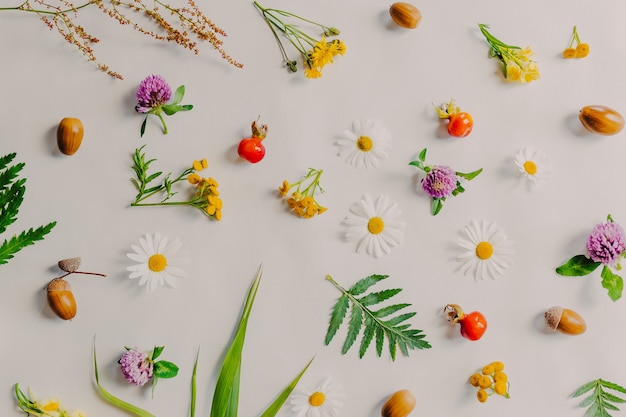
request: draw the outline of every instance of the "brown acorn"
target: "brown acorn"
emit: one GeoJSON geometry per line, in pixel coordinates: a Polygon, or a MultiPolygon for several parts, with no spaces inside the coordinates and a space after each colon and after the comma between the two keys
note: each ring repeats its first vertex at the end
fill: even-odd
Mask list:
{"type": "Polygon", "coordinates": [[[70,320],[75,317],[77,309],[76,302],[69,283],[62,278],[54,278],[47,286],[47,300],[50,307],[57,316],[65,320],[70,320]]]}
{"type": "Polygon", "coordinates": [[[613,109],[602,105],[590,105],[582,108],[579,113],[579,119],[585,128],[591,132],[603,135],[613,135],[618,133],[623,129],[625,122],[624,118],[620,113],[613,109]]]}
{"type": "Polygon", "coordinates": [[[381,409],[381,417],[406,417],[412,412],[416,404],[416,400],[412,393],[408,390],[404,389],[396,392],[389,397],[381,409]]]}
{"type": "Polygon", "coordinates": [[[392,19],[398,26],[409,29],[413,29],[417,27],[421,20],[422,16],[420,11],[413,5],[408,3],[402,2],[397,2],[390,5],[389,13],[392,19]]]}
{"type": "Polygon", "coordinates": [[[66,155],[73,155],[79,148],[82,142],[84,131],[83,125],[80,119],[67,117],[62,119],[57,128],[57,144],[61,152],[66,155]]]}
{"type": "Polygon", "coordinates": [[[553,306],[544,313],[546,325],[547,327],[554,331],[558,331],[564,334],[571,335],[578,335],[584,333],[586,330],[586,324],[583,318],[576,312],[570,309],[557,306],[553,306]]]}

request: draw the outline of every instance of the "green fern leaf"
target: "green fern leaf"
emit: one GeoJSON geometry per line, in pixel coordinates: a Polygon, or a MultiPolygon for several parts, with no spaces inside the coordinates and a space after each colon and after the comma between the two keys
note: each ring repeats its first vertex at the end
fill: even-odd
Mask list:
{"type": "Polygon", "coordinates": [[[383,318],[411,305],[412,304],[406,303],[401,303],[403,304],[398,304],[392,305],[385,307],[373,312],[374,315],[379,318],[383,318]]]}
{"type": "Polygon", "coordinates": [[[44,236],[48,234],[56,224],[56,222],[52,222],[45,226],[41,226],[36,229],[31,228],[27,231],[24,231],[18,235],[13,236],[11,239],[4,241],[2,245],[0,245],[0,264],[6,264],[9,260],[13,258],[13,255],[26,246],[34,244],[36,241],[43,240],[44,236]]]}
{"type": "Polygon", "coordinates": [[[11,153],[4,156],[0,157],[0,170],[1,170],[5,169],[8,164],[13,161],[13,160],[16,156],[16,153],[11,153]]]}
{"type": "Polygon", "coordinates": [[[626,403],[625,399],[606,391],[603,388],[626,394],[626,388],[614,383],[600,379],[598,379],[585,384],[577,389],[571,396],[578,397],[584,394],[590,394],[580,402],[579,407],[583,408],[588,407],[585,413],[585,417],[612,417],[607,410],[616,411],[620,410],[615,404],[626,403]]]}
{"type": "Polygon", "coordinates": [[[328,345],[341,325],[349,306],[351,311],[347,334],[342,349],[342,354],[347,353],[353,345],[362,331],[361,341],[359,351],[359,358],[363,357],[374,339],[377,355],[381,357],[385,339],[387,339],[389,352],[392,360],[395,360],[398,348],[404,356],[409,356],[409,350],[431,348],[430,344],[424,340],[425,336],[421,330],[411,329],[407,320],[415,316],[415,311],[392,316],[395,313],[411,305],[404,303],[391,305],[372,311],[368,307],[388,300],[403,290],[399,289],[391,289],[369,293],[360,298],[355,296],[363,294],[376,283],[388,277],[387,275],[372,275],[359,281],[347,291],[330,276],[326,277],[342,294],[334,307],[325,342],[328,345]]]}
{"type": "MultiPolygon", "coordinates": [[[[7,155],[0,157],[0,233],[4,233],[9,225],[13,224],[17,219],[19,209],[24,199],[26,178],[18,178],[25,164],[19,163],[9,166],[15,157],[15,152],[7,155]]],[[[0,265],[5,264],[20,250],[26,246],[31,245],[45,237],[57,223],[53,222],[45,226],[41,226],[35,229],[31,228],[5,240],[0,246],[0,265]]]]}
{"type": "Polygon", "coordinates": [[[0,233],[3,233],[7,227],[16,221],[19,209],[23,201],[25,190],[24,184],[26,180],[22,179],[14,183],[10,188],[0,191],[0,233]]]}
{"type": "Polygon", "coordinates": [[[334,307],[332,312],[330,321],[325,340],[325,345],[328,345],[333,338],[340,327],[344,319],[348,309],[349,305],[349,300],[347,295],[342,295],[337,302],[334,307]]]}
{"type": "Polygon", "coordinates": [[[363,358],[373,339],[375,335],[376,328],[375,323],[370,316],[366,316],[364,324],[364,329],[359,351],[359,358],[363,358]]]}
{"type": "Polygon", "coordinates": [[[359,299],[358,300],[360,304],[364,306],[368,306],[380,303],[392,297],[402,291],[401,289],[390,289],[388,290],[384,290],[379,292],[371,293],[359,299]]]}
{"type": "Polygon", "coordinates": [[[378,282],[387,278],[388,278],[388,275],[372,275],[362,279],[353,285],[348,291],[348,293],[354,296],[360,295],[366,291],[372,286],[378,282]]]}
{"type": "Polygon", "coordinates": [[[357,304],[353,304],[352,307],[347,337],[344,343],[342,350],[342,354],[348,353],[347,352],[356,340],[361,329],[362,325],[363,317],[363,313],[360,306],[357,304]]]}

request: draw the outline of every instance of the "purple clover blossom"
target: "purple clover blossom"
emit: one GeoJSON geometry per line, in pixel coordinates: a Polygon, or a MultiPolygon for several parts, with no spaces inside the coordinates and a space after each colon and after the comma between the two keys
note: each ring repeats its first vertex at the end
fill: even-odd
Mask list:
{"type": "Polygon", "coordinates": [[[453,191],[457,188],[457,184],[458,178],[455,171],[449,167],[440,165],[435,165],[426,173],[426,177],[421,180],[422,189],[433,198],[445,198],[451,195],[453,191]]]}
{"type": "Polygon", "coordinates": [[[167,103],[171,97],[171,89],[165,79],[159,75],[150,75],[141,82],[137,90],[136,95],[138,104],[135,108],[138,113],[150,113],[154,108],[158,112],[160,112],[160,107],[167,103]]]}
{"type": "Polygon", "coordinates": [[[587,243],[587,249],[592,260],[610,266],[614,266],[618,264],[623,254],[626,250],[626,235],[622,227],[618,224],[609,220],[596,225],[594,229],[588,238],[587,243]]]}
{"type": "Polygon", "coordinates": [[[153,362],[146,353],[138,351],[135,347],[126,351],[119,360],[121,371],[126,381],[131,384],[139,386],[145,385],[153,376],[153,362]]]}

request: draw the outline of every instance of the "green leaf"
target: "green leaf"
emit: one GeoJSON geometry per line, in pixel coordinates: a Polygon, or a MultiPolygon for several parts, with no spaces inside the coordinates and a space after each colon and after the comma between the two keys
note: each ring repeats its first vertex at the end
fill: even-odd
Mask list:
{"type": "Polygon", "coordinates": [[[613,273],[612,272],[609,267],[605,265],[602,270],[601,274],[602,282],[602,287],[608,290],[608,294],[612,301],[616,301],[621,298],[624,285],[622,277],[619,276],[613,273]]]}
{"type": "Polygon", "coordinates": [[[623,399],[617,396],[605,391],[604,390],[601,394],[601,397],[606,400],[615,403],[622,403],[626,402],[626,400],[623,399]]]}
{"type": "Polygon", "coordinates": [[[443,207],[442,199],[440,198],[433,198],[432,200],[431,207],[431,211],[433,215],[437,215],[441,210],[443,207]]]}
{"type": "Polygon", "coordinates": [[[566,276],[584,276],[589,274],[595,270],[601,263],[592,260],[583,255],[576,255],[569,260],[564,264],[556,268],[556,272],[561,275],[566,276]]]}
{"type": "Polygon", "coordinates": [[[626,388],[623,387],[615,383],[614,383],[601,379],[598,380],[602,386],[610,389],[616,391],[623,393],[626,393],[626,388]]]}
{"type": "Polygon", "coordinates": [[[402,304],[397,304],[388,306],[380,309],[376,311],[373,311],[374,316],[381,318],[385,317],[398,311],[411,305],[412,304],[406,303],[400,303],[402,304]]]}
{"type": "Polygon", "coordinates": [[[113,405],[139,417],[155,417],[153,414],[145,410],[135,406],[116,397],[110,393],[102,387],[99,381],[99,376],[97,363],[95,341],[94,342],[93,356],[94,364],[94,368],[95,380],[98,391],[102,397],[104,399],[113,405]]]}
{"type": "Polygon", "coordinates": [[[152,353],[151,358],[153,361],[157,359],[160,356],[164,349],[164,346],[155,346],[152,353]]]}
{"type": "Polygon", "coordinates": [[[388,275],[378,275],[374,274],[376,275],[371,275],[367,277],[360,280],[351,287],[348,291],[349,294],[356,296],[362,294],[378,282],[388,278],[388,275]]]}
{"type": "Polygon", "coordinates": [[[419,154],[418,158],[421,162],[425,162],[427,150],[427,148],[424,148],[419,154]]]}
{"type": "Polygon", "coordinates": [[[56,224],[56,222],[52,222],[44,226],[41,226],[36,229],[30,228],[30,229],[12,237],[11,239],[4,241],[2,245],[0,245],[0,264],[6,264],[14,255],[16,253],[25,247],[33,244],[37,241],[43,240],[44,236],[50,232],[56,224]]]}
{"type": "Polygon", "coordinates": [[[471,180],[473,179],[480,174],[483,170],[482,168],[481,168],[477,170],[469,173],[456,172],[456,175],[463,178],[467,180],[471,180]]]}
{"type": "Polygon", "coordinates": [[[377,292],[371,293],[364,297],[358,299],[361,305],[366,306],[377,304],[390,298],[402,291],[402,289],[390,289],[377,292]]]}
{"type": "Polygon", "coordinates": [[[363,318],[363,313],[360,306],[355,303],[352,306],[351,315],[348,329],[348,333],[343,345],[342,350],[342,354],[345,354],[350,348],[352,346],[361,330],[363,318]]]}
{"type": "Polygon", "coordinates": [[[146,129],[147,120],[147,116],[146,116],[143,121],[141,125],[140,132],[140,133],[141,138],[144,134],[146,129]]]}
{"type": "Polygon", "coordinates": [[[424,163],[423,165],[422,161],[411,161],[409,164],[409,165],[414,166],[422,170],[424,170],[424,163]]]}
{"type": "Polygon", "coordinates": [[[338,300],[333,309],[328,329],[326,334],[325,341],[325,345],[328,345],[335,335],[342,323],[344,319],[348,309],[349,305],[349,300],[347,295],[342,295],[338,300]]]}
{"type": "MultiPolygon", "coordinates": [[[[390,356],[395,361],[397,347],[399,347],[403,355],[408,356],[409,350],[416,349],[425,349],[431,347],[420,330],[410,328],[410,324],[404,322],[415,316],[416,312],[410,312],[394,316],[391,315],[410,305],[406,303],[397,304],[382,308],[376,311],[369,310],[367,303],[375,304],[389,299],[399,293],[401,289],[384,290],[370,293],[359,299],[351,292],[346,290],[331,277],[326,277],[342,294],[340,298],[344,316],[347,303],[351,305],[351,315],[346,339],[342,348],[342,354],[347,353],[354,343],[362,329],[364,329],[359,350],[359,357],[362,358],[371,344],[371,340],[375,338],[377,355],[381,356],[385,339],[387,339],[390,356]],[[393,316],[386,321],[380,317],[393,316]]],[[[372,275],[356,283],[350,290],[361,290],[365,291],[378,281],[388,277],[384,275],[376,276],[372,275]]],[[[334,332],[341,322],[336,321],[332,325],[334,332]]]]}
{"type": "Polygon", "coordinates": [[[582,395],[587,392],[591,391],[595,387],[597,386],[597,381],[591,381],[577,389],[572,395],[572,397],[577,397],[582,395]]]}
{"type": "Polygon", "coordinates": [[[279,395],[269,407],[262,413],[260,417],[275,417],[275,416],[284,404],[289,396],[296,386],[299,381],[311,364],[315,358],[312,358],[308,363],[296,377],[291,382],[279,395]]]}
{"type": "Polygon", "coordinates": [[[183,111],[188,111],[193,109],[193,105],[183,105],[181,106],[183,111]]]}
{"type": "Polygon", "coordinates": [[[184,96],[185,92],[185,88],[184,85],[180,85],[175,91],[171,104],[179,104],[182,100],[184,96]]]}
{"type": "Polygon", "coordinates": [[[224,358],[216,384],[212,403],[210,417],[237,417],[238,412],[239,384],[240,373],[241,367],[242,353],[248,321],[260,282],[262,274],[262,266],[261,266],[248,292],[240,319],[236,329],[235,335],[224,358]]]}
{"type": "Polygon", "coordinates": [[[162,108],[163,112],[167,115],[169,116],[173,115],[179,111],[182,110],[182,106],[178,105],[170,104],[166,105],[163,105],[162,108]]]}
{"type": "Polygon", "coordinates": [[[161,378],[172,378],[177,376],[179,370],[178,366],[171,362],[162,360],[154,363],[153,373],[156,377],[161,378]]]}

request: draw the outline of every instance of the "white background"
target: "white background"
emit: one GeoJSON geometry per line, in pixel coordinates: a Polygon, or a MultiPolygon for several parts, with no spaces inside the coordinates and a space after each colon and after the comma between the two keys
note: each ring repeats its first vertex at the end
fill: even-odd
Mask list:
{"type": "MultiPolygon", "coordinates": [[[[626,366],[623,356],[625,301],[611,302],[600,283],[599,271],[581,279],[557,276],[554,268],[584,250],[586,235],[609,213],[626,225],[623,183],[624,134],[603,138],[583,132],[576,115],[583,105],[601,104],[626,111],[623,74],[626,63],[626,4],[618,0],[586,1],[460,1],[415,3],[424,16],[417,30],[402,30],[390,24],[387,1],[367,0],[356,2],[266,0],[261,5],[284,9],[341,29],[348,53],[325,68],[323,78],[311,81],[285,70],[274,38],[251,2],[238,0],[200,3],[207,15],[228,32],[224,47],[245,69],[230,67],[206,43],[199,56],[149,39],[89,8],[80,12],[80,24],[102,41],[93,48],[99,59],[125,76],[124,82],[106,77],[33,15],[0,12],[1,90],[0,155],[15,152],[26,165],[27,192],[17,221],[2,238],[56,219],[58,225],[43,241],[25,249],[0,270],[0,288],[4,296],[0,308],[0,415],[17,415],[12,386],[32,387],[37,397],[58,396],[69,409],[81,408],[90,416],[125,415],[100,398],[93,385],[92,348],[96,336],[102,384],[114,394],[159,416],[188,416],[189,383],[195,352],[200,347],[197,415],[208,415],[216,374],[256,269],[263,262],[264,275],[248,327],[241,378],[240,416],[258,415],[314,354],[316,358],[300,384],[311,387],[329,375],[344,387],[345,403],[339,416],[377,416],[386,397],[399,389],[411,389],[418,401],[414,416],[583,415],[571,393],[582,384],[598,377],[626,385],[626,366]],[[340,294],[324,277],[329,274],[346,287],[374,272],[391,276],[379,286],[404,288],[394,301],[412,303],[414,328],[423,329],[433,348],[391,361],[386,353],[378,359],[372,350],[360,361],[356,350],[340,355],[345,327],[328,347],[323,344],[331,307],[340,294]],[[224,203],[224,220],[215,223],[191,208],[133,208],[132,152],[142,144],[156,169],[177,173],[195,159],[209,159],[207,174],[218,180],[224,203]],[[363,194],[385,194],[398,203],[406,223],[404,244],[378,260],[355,251],[356,244],[342,241],[342,220],[363,194]],[[126,254],[142,234],[158,232],[181,240],[192,263],[179,289],[161,288],[151,294],[128,278],[126,254]],[[462,230],[472,219],[496,220],[514,243],[513,265],[499,280],[478,282],[458,271],[456,244],[462,230]],[[377,118],[393,133],[392,151],[377,169],[355,169],[338,156],[334,143],[355,119],[377,118]],[[467,193],[448,200],[438,217],[430,215],[430,199],[414,189],[416,169],[407,165],[427,146],[429,161],[467,172],[483,167],[485,172],[466,185],[467,193]],[[167,118],[170,134],[162,136],[157,119],[150,119],[144,138],[138,136],[142,117],[134,111],[136,86],[152,72],[164,76],[173,88],[185,84],[185,100],[195,109],[167,118]],[[162,357],[182,367],[178,378],[160,381],[153,400],[148,390],[125,385],[116,363],[125,345],[148,350],[155,345],[167,346],[162,357]],[[493,34],[508,43],[534,48],[542,79],[526,85],[505,83],[476,25],[490,23],[493,34]],[[320,202],[330,208],[321,216],[305,221],[289,213],[275,191],[284,179],[295,181],[310,167],[324,169],[320,202]],[[78,315],[69,323],[55,317],[46,304],[44,286],[59,274],[57,260],[82,256],[82,270],[108,273],[108,278],[74,275],[69,278],[78,304],[78,315]],[[503,361],[509,374],[511,399],[494,397],[480,405],[466,378],[494,359],[503,361]],[[550,155],[555,169],[548,183],[538,190],[529,189],[516,174],[514,154],[524,146],[536,146],[550,155]],[[490,327],[480,342],[465,341],[440,313],[448,302],[485,313],[490,327]],[[443,134],[432,107],[452,98],[475,118],[474,131],[462,141],[443,134]],[[575,338],[543,331],[543,312],[555,304],[576,310],[587,320],[588,332],[575,338]],[[265,160],[253,166],[238,159],[235,147],[258,116],[270,126],[265,160]],[[80,117],[86,129],[82,148],[71,158],[58,153],[54,132],[62,117],[80,117]],[[587,58],[566,60],[561,57],[575,24],[592,51],[587,58]]],[[[280,415],[292,415],[286,406],[280,415]]]]}

